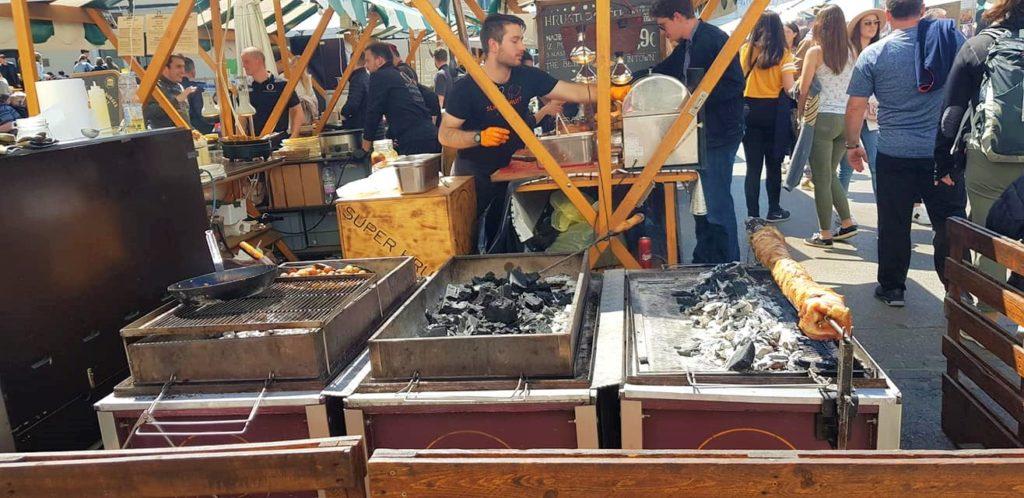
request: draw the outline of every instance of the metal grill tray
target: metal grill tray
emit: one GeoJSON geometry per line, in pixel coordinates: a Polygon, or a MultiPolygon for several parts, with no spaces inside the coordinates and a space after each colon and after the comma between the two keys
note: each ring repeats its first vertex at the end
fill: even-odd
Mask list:
{"type": "Polygon", "coordinates": [[[375,274],[336,277],[321,281],[293,281],[289,278],[279,278],[265,291],[259,295],[201,306],[181,305],[139,328],[125,328],[123,335],[151,335],[165,333],[209,333],[290,328],[320,328],[343,310],[346,303],[364,290],[374,281],[375,274]]]}
{"type": "MultiPolygon", "coordinates": [[[[265,292],[257,296],[204,306],[166,305],[140,318],[122,330],[133,386],[162,385],[173,376],[176,383],[188,384],[246,382],[261,382],[271,376],[280,381],[314,381],[323,384],[339,372],[364,346],[369,335],[414,287],[416,280],[415,265],[411,257],[355,260],[328,260],[321,263],[339,267],[352,263],[373,272],[371,276],[350,276],[320,281],[300,281],[278,280],[265,292]],[[310,328],[308,333],[267,335],[260,337],[221,338],[223,332],[310,328]]],[[[282,268],[309,265],[306,261],[300,265],[286,263],[282,268]]]]}
{"type": "MultiPolygon", "coordinates": [[[[688,385],[690,379],[714,377],[720,379],[727,376],[729,382],[756,384],[786,383],[798,379],[803,382],[811,382],[807,370],[795,370],[771,372],[733,372],[722,369],[695,368],[687,370],[683,359],[675,351],[674,346],[685,342],[687,338],[702,333],[700,328],[683,324],[679,307],[670,291],[690,287],[701,282],[701,274],[710,270],[714,265],[689,265],[670,270],[644,270],[627,272],[627,313],[630,383],[657,383],[658,378],[671,378],[674,383],[682,382],[688,385]]],[[[797,312],[782,293],[766,269],[747,266],[746,271],[754,281],[765,286],[768,296],[782,311],[782,319],[796,324],[798,320],[797,312]]],[[[834,365],[838,352],[836,344],[829,341],[816,341],[801,336],[801,345],[807,359],[818,364],[830,362],[834,365]]],[[[862,361],[866,354],[855,359],[854,377],[862,379],[872,376],[871,368],[862,361]]],[[[816,369],[820,375],[835,376],[834,369],[816,369]]]]}
{"type": "Polygon", "coordinates": [[[550,377],[571,377],[583,309],[581,305],[589,285],[586,254],[565,259],[544,275],[568,275],[577,279],[569,330],[562,333],[440,337],[420,337],[419,333],[427,324],[424,312],[441,300],[449,283],[464,283],[490,272],[502,274],[517,265],[527,272],[538,271],[561,260],[566,255],[530,254],[515,254],[471,256],[455,256],[444,265],[369,339],[372,376],[377,381],[407,381],[414,377],[425,379],[550,377]]]}

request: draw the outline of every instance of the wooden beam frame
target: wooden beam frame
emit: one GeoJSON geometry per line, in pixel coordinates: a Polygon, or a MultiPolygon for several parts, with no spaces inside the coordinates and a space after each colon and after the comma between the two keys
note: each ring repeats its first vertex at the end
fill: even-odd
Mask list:
{"type": "Polygon", "coordinates": [[[294,76],[288,80],[282,93],[258,136],[263,136],[273,131],[285,110],[289,99],[294,92],[299,80],[297,76],[303,74],[320,42],[329,22],[330,18],[334,15],[334,11],[331,7],[327,7],[303,52],[290,73],[294,76]]]}
{"type": "MultiPolygon", "coordinates": [[[[486,18],[487,14],[480,6],[476,0],[462,0],[470,9],[476,18],[481,25],[486,18]]],[[[458,0],[452,0],[455,1],[460,1],[458,0]]]]}
{"type": "Polygon", "coordinates": [[[11,0],[12,17],[19,55],[23,85],[26,95],[26,102],[29,115],[34,116],[41,113],[36,83],[39,79],[36,63],[34,46],[31,34],[29,9],[27,0],[11,0]]]}
{"type": "Polygon", "coordinates": [[[405,62],[416,70],[416,58],[417,52],[425,39],[427,34],[427,30],[422,30],[417,32],[414,30],[410,30],[409,39],[409,51],[405,62]]]}
{"type": "Polygon", "coordinates": [[[710,20],[715,11],[717,10],[721,0],[707,0],[702,8],[701,7],[700,18],[701,20],[706,22],[710,20]]]}
{"type": "Polygon", "coordinates": [[[611,226],[621,223],[629,216],[652,185],[656,176],[666,160],[692,122],[723,74],[738,52],[741,45],[747,38],[757,20],[769,3],[769,0],[754,0],[743,15],[741,21],[713,62],[699,84],[683,105],[679,115],[664,137],[640,175],[637,183],[633,185],[614,212],[612,217],[611,226]]]}
{"type": "Polygon", "coordinates": [[[195,0],[180,0],[168,22],[167,29],[162,37],[146,70],[141,76],[141,80],[138,91],[139,100],[144,104],[148,100],[154,89],[163,68],[169,59],[191,14],[195,4],[195,0]]]}
{"type": "Polygon", "coordinates": [[[361,437],[338,437],[297,441],[151,449],[7,454],[0,456],[0,472],[4,477],[5,491],[14,496],[92,496],[135,497],[254,494],[326,490],[326,496],[365,496],[365,457],[361,437]]]}
{"type": "Polygon", "coordinates": [[[324,111],[316,125],[314,130],[314,134],[321,133],[334,110],[352,74],[356,68],[356,62],[372,39],[373,33],[380,19],[376,12],[372,12],[369,16],[367,24],[363,29],[353,47],[352,55],[335,88],[330,100],[327,104],[324,111]]]}
{"type": "MultiPolygon", "coordinates": [[[[167,114],[177,127],[186,128],[191,128],[190,123],[179,113],[177,109],[163,93],[158,91],[153,93],[154,98],[163,111],[167,114]]],[[[119,40],[114,30],[98,10],[89,8],[84,10],[92,22],[97,26],[115,49],[119,47],[119,40]]],[[[132,70],[138,74],[142,74],[146,71],[134,57],[123,57],[123,60],[130,66],[132,70]]]]}
{"type": "Polygon", "coordinates": [[[212,68],[215,72],[216,76],[217,90],[220,113],[221,131],[223,136],[229,136],[235,134],[234,121],[231,104],[230,83],[225,66],[222,62],[225,48],[225,32],[221,23],[220,10],[220,0],[210,0],[211,24],[212,29],[214,60],[218,67],[212,68]]]}
{"type": "Polygon", "coordinates": [[[1024,470],[1024,450],[891,451],[752,451],[708,450],[408,450],[377,449],[368,463],[370,487],[376,496],[442,497],[447,496],[547,496],[570,497],[610,496],[628,497],[679,496],[703,497],[776,495],[861,496],[946,496],[966,494],[980,496],[1020,493],[1020,475],[1024,470]]]}

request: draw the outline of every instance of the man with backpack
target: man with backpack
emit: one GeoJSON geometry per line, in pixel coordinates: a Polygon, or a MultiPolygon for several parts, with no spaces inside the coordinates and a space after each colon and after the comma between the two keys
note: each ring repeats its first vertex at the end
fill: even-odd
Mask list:
{"type": "MultiPolygon", "coordinates": [[[[942,115],[935,148],[936,177],[965,175],[967,194],[971,206],[970,219],[976,223],[984,225],[995,200],[1024,173],[1024,123],[1022,114],[1024,62],[1024,0],[999,0],[984,12],[984,20],[991,25],[966,42],[959,51],[951,68],[945,91],[942,115]]],[[[978,263],[983,270],[999,280],[1005,280],[1005,268],[983,257],[978,263]]]]}
{"type": "Polygon", "coordinates": [[[924,0],[886,0],[886,17],[893,31],[883,39],[865,48],[857,60],[847,92],[849,96],[845,118],[845,136],[848,161],[856,170],[868,158],[860,140],[860,133],[869,97],[875,96],[879,103],[878,115],[879,137],[876,160],[878,232],[878,263],[876,297],[886,305],[900,307],[905,305],[906,280],[911,260],[911,224],[914,201],[922,198],[933,224],[934,267],[943,283],[944,264],[948,251],[945,229],[945,218],[964,215],[966,201],[962,179],[950,176],[935,177],[934,143],[942,104],[942,87],[947,86],[945,77],[963,40],[953,20],[923,20],[924,0]]]}

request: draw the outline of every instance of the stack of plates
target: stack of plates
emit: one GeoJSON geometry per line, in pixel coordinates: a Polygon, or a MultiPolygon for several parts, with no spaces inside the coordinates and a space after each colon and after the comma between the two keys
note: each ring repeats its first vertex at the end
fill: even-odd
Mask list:
{"type": "Polygon", "coordinates": [[[301,137],[285,139],[282,142],[282,148],[277,152],[289,159],[296,159],[319,158],[321,153],[319,137],[301,137]]]}

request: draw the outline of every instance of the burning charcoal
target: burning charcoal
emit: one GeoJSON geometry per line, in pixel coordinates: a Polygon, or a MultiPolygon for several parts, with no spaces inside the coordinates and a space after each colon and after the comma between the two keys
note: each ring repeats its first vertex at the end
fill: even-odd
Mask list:
{"type": "Polygon", "coordinates": [[[726,364],[726,369],[733,371],[741,371],[748,370],[753,363],[755,355],[755,347],[753,341],[748,341],[736,349],[726,364]]]}
{"type": "Polygon", "coordinates": [[[532,311],[536,312],[542,310],[544,306],[544,301],[540,298],[533,294],[525,294],[522,299],[523,306],[532,311]]]}
{"type": "Polygon", "coordinates": [[[479,325],[480,321],[479,319],[471,315],[465,315],[460,318],[458,328],[455,335],[466,336],[473,335],[479,325]]]}
{"type": "Polygon", "coordinates": [[[448,328],[444,325],[435,323],[427,326],[425,330],[421,335],[421,337],[444,337],[448,335],[448,328]]]}
{"type": "Polygon", "coordinates": [[[730,298],[738,298],[747,294],[748,288],[747,284],[740,280],[733,280],[726,283],[723,290],[730,298]]]}
{"type": "Polygon", "coordinates": [[[510,324],[514,323],[518,316],[518,312],[515,301],[503,297],[499,297],[487,305],[484,309],[483,314],[486,319],[495,322],[510,324]]]}
{"type": "Polygon", "coordinates": [[[476,297],[477,291],[472,286],[466,285],[457,285],[449,284],[446,288],[445,299],[451,301],[471,301],[476,297]]]}
{"type": "Polygon", "coordinates": [[[547,291],[538,291],[533,294],[542,300],[546,305],[551,305],[555,302],[554,293],[547,291]]]}
{"type": "Polygon", "coordinates": [[[572,292],[554,292],[555,301],[554,299],[554,305],[559,306],[565,306],[571,304],[573,296],[572,292]]]}
{"type": "Polygon", "coordinates": [[[526,273],[519,267],[514,267],[508,274],[508,279],[509,283],[522,289],[530,290],[534,289],[541,276],[537,273],[526,273]]]}

